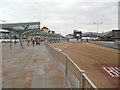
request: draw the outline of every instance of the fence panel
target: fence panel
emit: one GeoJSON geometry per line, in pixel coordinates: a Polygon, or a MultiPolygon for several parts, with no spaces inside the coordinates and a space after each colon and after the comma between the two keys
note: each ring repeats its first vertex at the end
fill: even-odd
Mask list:
{"type": "Polygon", "coordinates": [[[57,50],[46,44],[46,46],[56,59],[57,61],[58,67],[61,68],[61,69],[64,73],[66,75],[66,79],[67,79],[72,89],[73,88],[81,88],[85,89],[90,88],[94,90],[97,90],[96,86],[94,85],[86,75],[84,72],[84,70],[82,70],[72,61],[74,60],[72,60],[65,54],[57,50]]]}

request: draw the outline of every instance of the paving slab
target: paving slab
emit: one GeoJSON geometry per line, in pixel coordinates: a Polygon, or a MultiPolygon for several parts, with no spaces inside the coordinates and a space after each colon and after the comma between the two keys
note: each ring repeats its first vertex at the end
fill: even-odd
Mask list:
{"type": "Polygon", "coordinates": [[[49,52],[44,43],[43,43],[39,46],[40,45],[32,46],[33,45],[27,46],[28,45],[24,44],[24,50],[21,50],[19,44],[15,45],[13,45],[13,49],[11,51],[9,48],[9,44],[3,44],[2,53],[2,79],[3,77],[2,84],[2,88],[69,88],[68,84],[66,80],[63,72],[58,68],[57,63],[55,59],[51,53],[49,52]]]}

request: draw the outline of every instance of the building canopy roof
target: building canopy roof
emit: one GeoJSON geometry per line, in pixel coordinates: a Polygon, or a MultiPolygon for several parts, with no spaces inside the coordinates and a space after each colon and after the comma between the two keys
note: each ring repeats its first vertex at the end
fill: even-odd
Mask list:
{"type": "Polygon", "coordinates": [[[87,33],[83,33],[82,36],[83,37],[101,37],[102,35],[102,33],[90,32],[85,32],[87,33]]]}
{"type": "Polygon", "coordinates": [[[41,23],[39,22],[27,22],[25,23],[7,23],[1,24],[2,26],[2,28],[10,28],[23,26],[32,25],[37,25],[41,23]]]}
{"type": "MultiPolygon", "coordinates": [[[[61,37],[61,35],[60,34],[48,33],[40,31],[40,22],[27,22],[25,23],[9,23],[1,24],[2,29],[7,29],[5,30],[11,31],[19,35],[33,35],[38,36],[41,35],[39,36],[53,37],[61,37]]],[[[42,27],[45,28],[47,27],[42,27]]]]}
{"type": "Polygon", "coordinates": [[[101,36],[106,37],[111,37],[112,35],[112,31],[110,31],[103,33],[103,35],[101,36]]]}
{"type": "Polygon", "coordinates": [[[6,29],[7,30],[15,33],[19,35],[24,35],[33,34],[33,32],[36,36],[38,31],[39,33],[39,28],[40,22],[28,22],[26,23],[9,23],[1,24],[2,28],[2,29],[6,29]]]}

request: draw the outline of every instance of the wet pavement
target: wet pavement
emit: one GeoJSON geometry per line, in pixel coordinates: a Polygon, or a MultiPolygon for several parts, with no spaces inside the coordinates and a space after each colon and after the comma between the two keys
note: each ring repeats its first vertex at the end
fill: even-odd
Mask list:
{"type": "Polygon", "coordinates": [[[9,49],[9,44],[3,44],[2,47],[3,47],[2,50],[2,87],[5,88],[68,88],[68,85],[66,80],[64,76],[64,74],[57,66],[57,62],[50,52],[48,50],[45,45],[46,44],[43,44],[36,46],[33,47],[32,45],[28,46],[25,43],[24,47],[24,51],[23,49],[22,51],[19,45],[20,44],[14,45],[12,50],[9,49]]]}

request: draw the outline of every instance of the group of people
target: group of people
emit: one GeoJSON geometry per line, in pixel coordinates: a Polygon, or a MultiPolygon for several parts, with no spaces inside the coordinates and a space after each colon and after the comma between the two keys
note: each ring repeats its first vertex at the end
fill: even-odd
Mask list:
{"type": "Polygon", "coordinates": [[[27,40],[28,47],[31,41],[33,46],[35,46],[35,43],[37,43],[37,39],[34,37],[28,37],[27,40]]]}

